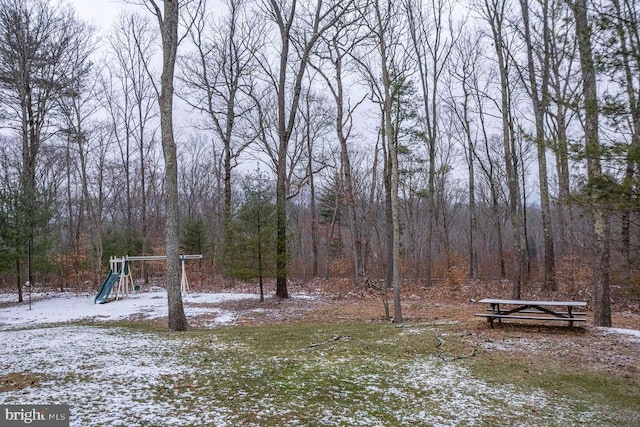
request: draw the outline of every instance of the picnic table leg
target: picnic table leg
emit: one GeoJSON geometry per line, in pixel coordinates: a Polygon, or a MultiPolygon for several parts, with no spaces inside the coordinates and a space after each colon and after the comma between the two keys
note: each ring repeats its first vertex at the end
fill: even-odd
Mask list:
{"type": "MultiPolygon", "coordinates": [[[[568,317],[571,318],[573,318],[572,312],[572,308],[573,307],[569,306],[567,308],[568,317]]],[[[573,326],[573,321],[570,320],[568,323],[570,328],[574,327],[573,326]]]]}

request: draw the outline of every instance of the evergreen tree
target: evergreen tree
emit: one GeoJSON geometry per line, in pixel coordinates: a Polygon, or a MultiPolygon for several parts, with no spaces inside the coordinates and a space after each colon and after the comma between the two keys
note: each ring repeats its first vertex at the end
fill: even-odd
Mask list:
{"type": "Polygon", "coordinates": [[[236,213],[232,217],[229,229],[231,238],[224,249],[224,263],[227,270],[232,277],[242,280],[258,278],[260,286],[260,300],[264,302],[264,295],[263,278],[275,276],[276,256],[276,226],[274,192],[272,187],[264,174],[259,169],[255,174],[246,178],[242,186],[243,192],[243,200],[236,213]]]}
{"type": "Polygon", "coordinates": [[[202,254],[205,250],[207,243],[205,225],[202,218],[188,220],[186,223],[184,235],[182,243],[183,254],[202,254]]]}
{"type": "Polygon", "coordinates": [[[19,171],[9,160],[4,152],[0,160],[0,168],[4,171],[0,181],[0,271],[11,272],[15,277],[18,293],[18,302],[23,302],[23,286],[26,281],[33,281],[32,272],[40,270],[46,263],[46,255],[51,243],[49,236],[49,224],[51,217],[50,203],[39,191],[35,195],[26,191],[20,184],[19,171]]]}

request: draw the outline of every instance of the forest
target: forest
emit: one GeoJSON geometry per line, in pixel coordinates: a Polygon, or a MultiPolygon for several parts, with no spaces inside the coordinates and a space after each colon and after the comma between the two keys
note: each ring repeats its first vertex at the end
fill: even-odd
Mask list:
{"type": "MultiPolygon", "coordinates": [[[[640,295],[640,24],[640,3],[633,0],[177,0],[126,0],[111,27],[101,32],[82,19],[70,3],[47,0],[0,0],[0,287],[16,290],[20,301],[27,283],[66,289],[99,287],[113,255],[166,255],[177,263],[179,254],[204,254],[199,270],[204,282],[275,279],[277,297],[288,298],[288,279],[352,278],[355,286],[376,282],[393,291],[395,321],[402,321],[400,301],[403,280],[417,280],[425,286],[454,286],[466,281],[509,280],[514,299],[534,283],[550,291],[588,271],[580,285],[592,292],[595,324],[610,325],[612,285],[640,295]]],[[[147,265],[139,275],[164,274],[162,266],[147,265]]]]}

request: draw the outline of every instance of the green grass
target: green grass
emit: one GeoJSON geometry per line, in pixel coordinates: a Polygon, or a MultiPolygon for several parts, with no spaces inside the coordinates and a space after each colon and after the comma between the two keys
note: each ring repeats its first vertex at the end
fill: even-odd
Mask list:
{"type": "Polygon", "coordinates": [[[550,371],[544,362],[525,366],[512,358],[489,356],[479,351],[472,358],[465,335],[454,329],[408,326],[401,328],[386,324],[329,325],[299,324],[286,326],[234,327],[193,331],[178,336],[185,343],[183,356],[194,369],[179,378],[169,378],[157,387],[157,399],[174,403],[176,411],[217,411],[219,418],[229,425],[325,425],[329,426],[372,425],[394,426],[399,425],[568,425],[566,424],[632,426],[640,416],[639,394],[640,384],[636,379],[613,378],[597,371],[550,371]]]}

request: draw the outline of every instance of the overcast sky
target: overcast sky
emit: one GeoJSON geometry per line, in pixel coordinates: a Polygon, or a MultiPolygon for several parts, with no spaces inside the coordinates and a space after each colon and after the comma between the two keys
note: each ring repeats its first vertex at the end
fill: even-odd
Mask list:
{"type": "MultiPolygon", "coordinates": [[[[106,30],[108,30],[115,17],[122,11],[132,7],[127,5],[121,0],[61,0],[64,2],[70,3],[77,11],[80,17],[96,27],[97,31],[101,33],[106,30]]],[[[142,10],[143,8],[138,7],[142,10]]]]}

